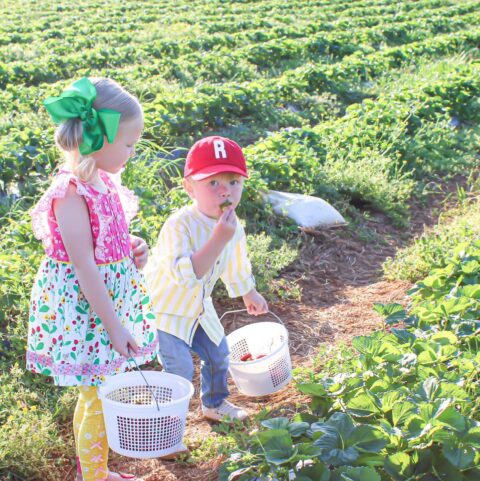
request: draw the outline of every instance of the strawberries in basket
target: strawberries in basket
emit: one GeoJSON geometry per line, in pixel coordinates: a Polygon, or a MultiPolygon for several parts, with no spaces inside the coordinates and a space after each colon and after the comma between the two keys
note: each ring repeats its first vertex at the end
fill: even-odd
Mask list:
{"type": "Polygon", "coordinates": [[[262,358],[266,356],[268,354],[260,354],[254,357],[253,356],[250,352],[248,352],[241,356],[240,361],[245,362],[247,362],[257,360],[262,358]]]}

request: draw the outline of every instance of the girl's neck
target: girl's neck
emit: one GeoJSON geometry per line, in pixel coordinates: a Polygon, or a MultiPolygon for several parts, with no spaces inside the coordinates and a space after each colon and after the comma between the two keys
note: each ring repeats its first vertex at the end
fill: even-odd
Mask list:
{"type": "Polygon", "coordinates": [[[99,174],[98,168],[95,172],[94,176],[92,178],[88,183],[94,188],[101,193],[108,193],[109,190],[108,187],[101,177],[100,172],[99,174]]]}
{"type": "MultiPolygon", "coordinates": [[[[91,179],[86,182],[96,190],[101,193],[105,194],[109,192],[109,189],[107,185],[103,180],[98,169],[96,169],[91,179]]],[[[66,162],[60,169],[61,171],[72,172],[71,166],[66,162]]]]}

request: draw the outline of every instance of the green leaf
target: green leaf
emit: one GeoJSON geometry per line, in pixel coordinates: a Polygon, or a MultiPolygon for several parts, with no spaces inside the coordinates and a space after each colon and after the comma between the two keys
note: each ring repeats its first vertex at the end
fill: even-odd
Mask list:
{"type": "Polygon", "coordinates": [[[387,438],[380,430],[372,426],[366,425],[359,425],[354,430],[352,434],[348,439],[347,442],[349,446],[353,446],[361,451],[373,453],[377,453],[385,447],[387,443],[387,438]]]}
{"type": "Polygon", "coordinates": [[[347,402],[347,409],[348,413],[354,416],[361,417],[368,417],[377,414],[381,412],[378,401],[374,395],[367,392],[358,394],[353,398],[347,402]]]}
{"type": "Polygon", "coordinates": [[[410,416],[416,412],[416,407],[413,403],[406,401],[402,401],[404,402],[399,402],[394,405],[392,409],[392,421],[394,426],[398,426],[404,423],[410,416]]]}
{"type": "Polygon", "coordinates": [[[436,352],[429,348],[428,348],[422,352],[417,356],[417,360],[419,364],[426,365],[431,365],[435,364],[440,361],[436,352]]]}
{"type": "Polygon", "coordinates": [[[476,450],[473,448],[468,446],[460,447],[453,441],[445,442],[442,448],[443,453],[446,459],[455,467],[460,470],[464,470],[468,468],[472,468],[474,467],[473,463],[475,458],[476,450]]]}
{"type": "Polygon", "coordinates": [[[304,476],[313,481],[330,481],[330,472],[327,466],[323,464],[320,463],[312,465],[303,467],[298,470],[299,475],[304,476]]]}
{"type": "Polygon", "coordinates": [[[438,416],[437,420],[451,427],[457,431],[460,432],[464,430],[466,426],[466,418],[453,407],[449,407],[438,416]]]}
{"type": "Polygon", "coordinates": [[[261,425],[269,429],[276,429],[278,430],[283,429],[287,429],[289,422],[288,418],[284,417],[277,417],[279,418],[274,418],[262,421],[261,425]]]}
{"type": "Polygon", "coordinates": [[[423,400],[428,401],[433,401],[437,397],[437,393],[440,387],[440,384],[437,378],[432,377],[428,377],[422,384],[417,391],[417,393],[423,400]]]}
{"type": "Polygon", "coordinates": [[[290,438],[290,436],[289,432],[285,429],[270,429],[265,431],[261,431],[256,434],[261,444],[264,445],[273,438],[278,437],[286,437],[290,438]]]}
{"type": "Polygon", "coordinates": [[[376,352],[376,348],[378,341],[375,340],[368,336],[357,336],[352,340],[352,344],[356,350],[363,354],[372,354],[376,352]]]}
{"type": "Polygon", "coordinates": [[[468,400],[469,397],[466,391],[461,387],[456,384],[448,382],[443,381],[440,385],[438,392],[438,397],[443,398],[449,398],[454,399],[458,402],[459,401],[468,400]]]}
{"type": "Polygon", "coordinates": [[[416,335],[411,332],[404,329],[400,329],[392,328],[391,331],[399,341],[402,344],[406,344],[413,345],[416,339],[416,335]]]}
{"type": "Polygon", "coordinates": [[[335,427],[341,437],[345,439],[349,437],[352,432],[354,428],[354,425],[350,417],[344,413],[336,412],[327,420],[326,424],[329,426],[335,427]]]}
{"type": "Polygon", "coordinates": [[[86,335],[86,341],[90,341],[94,339],[95,336],[94,333],[90,332],[86,335]]]}
{"type": "Polygon", "coordinates": [[[305,460],[320,456],[321,452],[321,448],[312,444],[313,443],[307,442],[309,443],[300,443],[296,445],[297,450],[297,454],[296,459],[301,459],[305,460]]]}
{"type": "Polygon", "coordinates": [[[453,332],[449,331],[443,331],[435,333],[431,336],[431,340],[443,345],[453,344],[454,345],[458,343],[458,339],[457,337],[453,332]]]}
{"type": "Polygon", "coordinates": [[[306,432],[310,426],[310,424],[305,422],[291,422],[287,427],[287,429],[291,435],[291,436],[296,437],[298,437],[306,433],[306,432]]]}
{"type": "Polygon", "coordinates": [[[50,309],[48,305],[42,305],[39,310],[39,312],[45,313],[43,312],[48,312],[50,309]]]}
{"type": "Polygon", "coordinates": [[[268,462],[278,465],[288,462],[291,458],[297,454],[297,449],[293,447],[292,440],[289,436],[286,435],[282,436],[277,436],[272,438],[266,443],[264,447],[265,451],[265,457],[268,462]]]}
{"type": "Polygon", "coordinates": [[[315,383],[310,383],[306,384],[299,384],[297,387],[299,391],[305,394],[312,396],[323,397],[327,395],[327,393],[323,386],[319,384],[315,383]]]}
{"type": "Polygon", "coordinates": [[[463,441],[468,444],[478,449],[480,449],[480,427],[472,427],[464,438],[463,441]]]}
{"type": "Polygon", "coordinates": [[[380,481],[381,479],[380,475],[376,472],[374,468],[370,467],[352,467],[342,467],[337,469],[333,471],[332,476],[332,481],[380,481]]]}
{"type": "Polygon", "coordinates": [[[405,393],[399,389],[394,391],[389,391],[382,394],[384,395],[379,395],[380,399],[381,406],[381,410],[385,413],[391,411],[396,404],[402,401],[405,397],[405,393]]]}
{"type": "Polygon", "coordinates": [[[406,312],[402,305],[395,303],[387,304],[375,303],[373,308],[376,312],[385,317],[385,324],[391,324],[398,323],[406,317],[406,312]]]}
{"type": "Polygon", "coordinates": [[[410,458],[407,454],[403,452],[399,452],[389,456],[385,459],[384,466],[385,471],[396,481],[404,481],[411,477],[413,473],[410,458]]]}

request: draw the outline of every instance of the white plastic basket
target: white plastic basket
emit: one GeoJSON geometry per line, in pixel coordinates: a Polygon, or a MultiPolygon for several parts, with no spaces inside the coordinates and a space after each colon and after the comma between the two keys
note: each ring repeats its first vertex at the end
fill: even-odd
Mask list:
{"type": "Polygon", "coordinates": [[[194,391],[192,383],[180,376],[168,373],[155,371],[143,371],[138,370],[109,377],[107,381],[99,389],[99,397],[102,403],[107,436],[109,445],[112,450],[122,455],[137,458],[151,458],[164,456],[184,449],[182,441],[184,432],[189,403],[194,391]]]}
{"type": "MultiPolygon", "coordinates": [[[[249,396],[264,396],[278,391],[288,384],[292,375],[292,368],[288,344],[288,332],[280,318],[273,313],[269,312],[281,322],[258,322],[246,325],[234,331],[226,337],[230,352],[230,360],[229,371],[239,391],[243,394],[249,396]],[[265,353],[265,357],[255,360],[245,362],[240,359],[249,352],[254,357],[265,353]]],[[[241,311],[227,311],[222,315],[221,319],[227,314],[241,311]]]]}

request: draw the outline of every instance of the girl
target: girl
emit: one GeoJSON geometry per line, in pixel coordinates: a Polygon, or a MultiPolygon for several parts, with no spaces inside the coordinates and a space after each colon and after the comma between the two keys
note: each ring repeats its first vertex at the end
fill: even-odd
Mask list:
{"type": "Polygon", "coordinates": [[[134,355],[138,363],[148,362],[154,355],[156,347],[154,319],[143,278],[138,270],[146,263],[148,253],[147,244],[141,239],[128,234],[128,224],[137,211],[137,200],[131,191],[114,183],[109,174],[118,174],[133,154],[143,128],[143,114],[139,101],[110,79],[81,78],[58,97],[50,97],[44,103],[54,122],[59,125],[55,133],[56,144],[65,156],[66,162],[31,213],[34,235],[43,241],[46,256],[40,266],[32,292],[27,353],[27,369],[50,376],[58,386],[78,386],[79,396],[73,422],[77,456],[77,480],[89,481],[133,479],[133,476],[109,472],[107,467],[108,451],[101,402],[97,395],[97,387],[106,377],[124,371],[128,366],[127,359],[134,355]]]}

